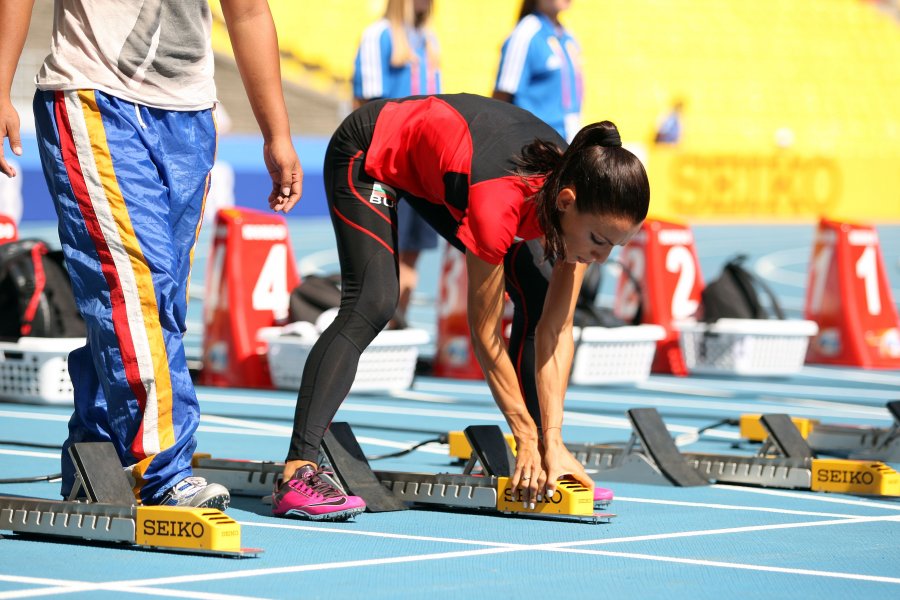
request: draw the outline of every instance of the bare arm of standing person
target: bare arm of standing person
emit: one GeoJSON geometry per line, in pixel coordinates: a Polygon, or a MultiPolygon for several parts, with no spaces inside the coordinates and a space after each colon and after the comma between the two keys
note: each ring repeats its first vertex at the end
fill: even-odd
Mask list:
{"type": "Polygon", "coordinates": [[[34,0],[0,0],[0,173],[13,178],[17,172],[6,160],[4,154],[4,139],[8,138],[10,149],[17,156],[22,154],[19,116],[12,104],[11,95],[12,82],[28,31],[34,0]]]}
{"type": "Polygon", "coordinates": [[[552,272],[542,314],[535,333],[535,353],[536,381],[543,430],[542,443],[543,465],[546,476],[546,488],[549,495],[555,490],[555,483],[560,476],[570,474],[586,487],[593,488],[593,480],[586,473],[583,466],[564,445],[561,434],[564,401],[574,356],[573,323],[575,308],[587,265],[557,261],[552,272]]]}
{"type": "Polygon", "coordinates": [[[280,61],[276,30],[268,4],[265,0],[222,0],[222,8],[240,74],[255,117],[260,127],[264,140],[264,160],[273,183],[268,203],[273,210],[287,212],[295,205],[302,195],[302,169],[291,139],[289,123],[281,82],[280,61]]]}

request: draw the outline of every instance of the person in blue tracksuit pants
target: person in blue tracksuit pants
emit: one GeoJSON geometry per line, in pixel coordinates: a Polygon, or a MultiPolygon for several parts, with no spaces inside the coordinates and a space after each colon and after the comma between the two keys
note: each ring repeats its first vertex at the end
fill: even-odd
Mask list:
{"type": "MultiPolygon", "coordinates": [[[[108,0],[56,0],[51,50],[36,78],[35,121],[43,169],[59,218],[59,234],[77,303],[87,325],[87,344],[69,355],[75,407],[63,453],[63,496],[71,493],[75,475],[66,448],[81,441],[110,441],[133,479],[136,498],[145,504],[226,508],[230,499],[227,488],[192,475],[191,463],[200,410],[185,359],[183,343],[189,276],[216,147],[214,112],[216,97],[210,39],[213,16],[206,0],[148,0],[137,4],[108,0]]],[[[236,60],[264,137],[264,158],[273,182],[268,204],[276,211],[287,211],[299,200],[303,173],[292,143],[281,85],[277,44],[272,18],[265,0],[222,0],[222,11],[228,24],[236,60]]],[[[14,154],[21,154],[17,115],[8,93],[28,28],[34,1],[0,2],[0,150],[6,137],[14,154]]],[[[0,153],[0,172],[12,177],[16,174],[0,153]]]]}

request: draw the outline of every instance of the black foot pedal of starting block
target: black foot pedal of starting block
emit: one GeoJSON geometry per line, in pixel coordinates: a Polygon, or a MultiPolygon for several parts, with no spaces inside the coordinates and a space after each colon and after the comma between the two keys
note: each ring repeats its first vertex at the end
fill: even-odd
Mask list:
{"type": "Polygon", "coordinates": [[[82,490],[90,503],[129,505],[135,505],[135,497],[114,446],[108,442],[84,442],[71,445],[68,450],[76,471],[76,481],[68,500],[75,500],[82,490]]]}
{"type": "Polygon", "coordinates": [[[495,425],[481,425],[477,426],[469,426],[463,431],[472,449],[472,458],[481,463],[485,475],[499,477],[511,477],[514,471],[515,457],[500,428],[495,425]]]}
{"type": "Polygon", "coordinates": [[[768,434],[768,436],[760,450],[760,455],[771,452],[773,448],[786,458],[799,459],[814,459],[815,455],[807,442],[789,416],[785,414],[763,414],[759,420],[768,434]]]}
{"type": "Polygon", "coordinates": [[[322,447],[335,473],[348,492],[362,498],[366,504],[368,512],[384,512],[406,510],[404,502],[399,499],[378,480],[372,470],[348,423],[344,422],[333,422],[323,438],[322,447]]]}
{"type": "Polygon", "coordinates": [[[674,485],[682,487],[709,485],[708,481],[704,478],[687,462],[674,442],[657,410],[652,408],[638,408],[628,410],[627,415],[632,424],[635,433],[641,443],[643,451],[651,458],[662,475],[674,485]]]}

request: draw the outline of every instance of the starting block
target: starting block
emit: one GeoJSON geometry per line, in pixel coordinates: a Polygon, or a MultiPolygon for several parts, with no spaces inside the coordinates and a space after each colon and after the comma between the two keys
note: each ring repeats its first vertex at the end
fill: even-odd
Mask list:
{"type": "MultiPolygon", "coordinates": [[[[499,428],[495,426],[471,426],[464,431],[472,451],[470,459],[462,474],[444,473],[438,474],[373,471],[364,456],[349,426],[345,423],[332,423],[323,441],[322,449],[328,459],[335,474],[348,492],[364,498],[369,512],[404,510],[407,506],[446,509],[464,509],[519,516],[558,518],[594,523],[607,522],[616,515],[595,512],[593,492],[573,480],[559,480],[554,496],[535,503],[535,508],[525,507],[522,498],[511,490],[510,478],[515,459],[499,428]],[[474,472],[479,464],[481,473],[474,472]]],[[[195,473],[212,481],[228,486],[233,494],[270,495],[275,479],[281,475],[282,463],[220,460],[200,457],[195,459],[195,473]]]]}
{"type": "Polygon", "coordinates": [[[786,414],[762,415],[759,420],[767,435],[759,452],[753,456],[726,455],[706,453],[682,453],[675,444],[657,411],[651,408],[630,409],[627,413],[635,430],[630,441],[623,446],[596,444],[568,445],[569,449],[585,466],[597,468],[605,480],[663,484],[679,486],[704,485],[714,482],[789,489],[802,489],[874,496],[900,496],[900,474],[878,460],[818,459],[796,426],[786,414]]]}
{"type": "Polygon", "coordinates": [[[263,550],[252,548],[241,548],[241,533],[239,524],[219,510],[181,507],[136,505],[133,492],[112,445],[108,443],[78,443],[69,448],[76,470],[76,482],[69,500],[64,501],[12,496],[0,496],[0,529],[22,534],[127,544],[141,548],[231,557],[257,556],[263,550]],[[78,496],[84,501],[73,501],[78,496]]]}
{"type": "MultiPolygon", "coordinates": [[[[900,401],[890,401],[886,406],[894,421],[892,425],[886,428],[833,424],[823,424],[814,419],[792,418],[793,422],[814,452],[847,457],[856,460],[870,460],[890,462],[900,462],[900,401]]],[[[763,441],[765,436],[760,435],[761,428],[758,415],[742,415],[740,421],[740,433],[742,437],[751,441],[763,441]]]]}

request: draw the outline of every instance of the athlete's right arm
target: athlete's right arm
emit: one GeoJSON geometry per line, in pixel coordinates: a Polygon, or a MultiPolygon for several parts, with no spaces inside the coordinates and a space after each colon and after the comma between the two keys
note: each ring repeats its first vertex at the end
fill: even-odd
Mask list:
{"type": "Polygon", "coordinates": [[[9,139],[9,145],[13,153],[17,155],[22,154],[18,114],[12,105],[11,96],[12,82],[28,31],[34,0],[0,0],[0,172],[9,177],[17,175],[14,169],[6,160],[3,151],[5,138],[9,139]]]}
{"type": "Polygon", "coordinates": [[[264,138],[264,160],[273,183],[268,203],[273,210],[288,212],[299,200],[302,193],[302,169],[291,139],[289,121],[283,94],[280,69],[280,59],[276,31],[269,7],[265,0],[223,0],[221,4],[238,68],[251,106],[264,138]]]}
{"type": "Polygon", "coordinates": [[[474,351],[496,403],[503,413],[516,441],[517,448],[516,465],[511,482],[511,487],[521,489],[526,503],[535,502],[538,494],[544,490],[545,479],[539,450],[536,424],[528,412],[502,333],[502,319],[504,307],[504,265],[493,265],[477,257],[471,252],[466,252],[466,261],[468,282],[467,311],[474,351]]]}

